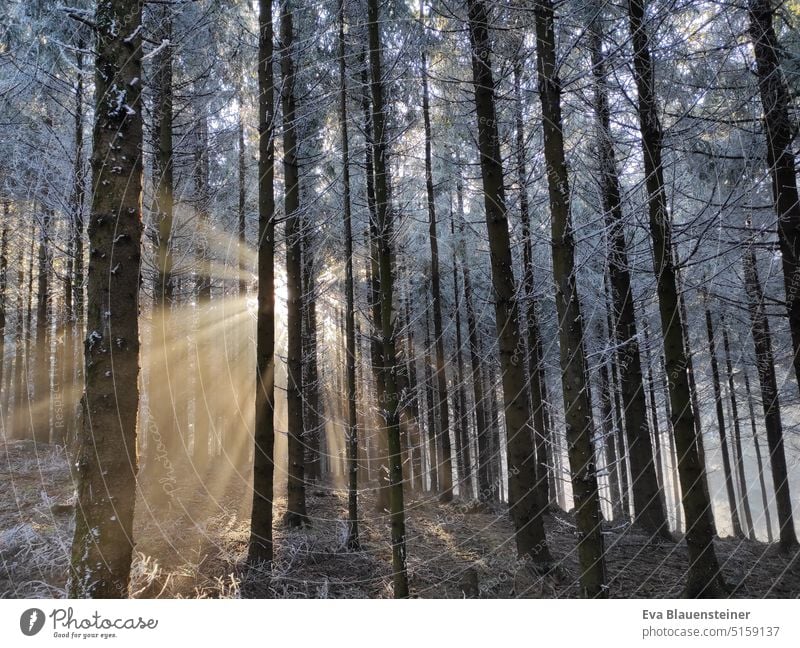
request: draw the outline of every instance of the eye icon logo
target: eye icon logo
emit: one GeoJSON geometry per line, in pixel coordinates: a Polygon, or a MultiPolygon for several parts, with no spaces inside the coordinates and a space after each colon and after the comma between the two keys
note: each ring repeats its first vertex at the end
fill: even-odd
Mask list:
{"type": "Polygon", "coordinates": [[[44,625],[45,621],[45,613],[41,610],[34,607],[23,612],[20,618],[20,628],[23,634],[27,636],[33,636],[40,632],[44,625]]]}

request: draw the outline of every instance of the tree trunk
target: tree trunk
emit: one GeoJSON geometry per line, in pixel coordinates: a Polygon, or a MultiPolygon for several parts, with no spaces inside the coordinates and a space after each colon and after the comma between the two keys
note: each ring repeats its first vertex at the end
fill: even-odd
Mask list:
{"type": "Polygon", "coordinates": [[[356,351],[352,227],[350,184],[349,142],[347,116],[347,81],[346,66],[345,9],[344,0],[338,0],[339,21],[338,42],[339,74],[339,120],[341,144],[345,261],[345,282],[346,304],[345,316],[346,340],[346,385],[348,417],[346,431],[347,472],[348,476],[348,528],[346,544],[349,550],[357,550],[360,546],[358,519],[358,433],[356,389],[356,351]]]}
{"type": "Polygon", "coordinates": [[[72,598],[118,598],[127,596],[133,547],[132,532],[138,462],[136,450],[139,360],[138,294],[141,268],[142,206],[142,165],[141,36],[142,1],[99,0],[96,12],[96,102],[93,135],[92,186],[105,188],[93,194],[89,230],[91,253],[88,274],[88,334],[85,344],[85,386],[80,446],[76,462],[78,500],[68,592],[72,598]]]}
{"type": "Polygon", "coordinates": [[[716,355],[716,349],[713,324],[710,311],[706,305],[705,312],[706,326],[712,375],[712,379],[717,417],[724,476],[729,509],[731,518],[733,536],[737,538],[743,538],[744,534],[740,522],[736,501],[725,423],[718,365],[716,355]]]}
{"type": "Polygon", "coordinates": [[[513,272],[498,128],[495,106],[494,83],[491,58],[488,16],[483,0],[467,0],[475,103],[478,123],[478,138],[485,212],[490,250],[497,336],[499,342],[507,434],[508,496],[511,518],[514,525],[517,551],[520,558],[532,561],[533,566],[544,572],[550,571],[552,561],[545,536],[541,509],[536,494],[536,458],[530,423],[531,414],[527,396],[524,364],[518,356],[524,345],[520,330],[516,285],[513,272]]]}
{"type": "Polygon", "coordinates": [[[654,262],[670,398],[673,430],[679,459],[679,469],[686,522],[686,540],[690,557],[685,594],[690,597],[716,597],[726,592],[713,544],[714,531],[709,513],[710,503],[702,484],[704,468],[698,457],[698,441],[695,429],[687,373],[687,361],[683,337],[683,323],[680,312],[676,272],[673,261],[671,224],[667,208],[661,154],[663,137],[657,107],[649,40],[644,23],[644,0],[628,0],[629,25],[634,54],[634,73],[638,94],[638,105],[654,262]]]}
{"type": "Polygon", "coordinates": [[[405,515],[403,493],[398,393],[396,381],[398,364],[396,358],[393,304],[392,231],[392,219],[389,190],[390,185],[383,80],[381,43],[378,0],[368,0],[367,4],[371,82],[373,141],[375,172],[375,203],[378,219],[380,282],[381,326],[383,353],[384,394],[380,394],[388,443],[389,459],[391,537],[392,548],[394,592],[395,598],[405,598],[409,596],[406,560],[405,515]]]}
{"type": "Polygon", "coordinates": [[[429,237],[431,256],[431,288],[433,304],[433,313],[435,356],[435,370],[434,374],[437,384],[437,407],[439,418],[439,446],[442,452],[442,461],[439,471],[440,502],[450,502],[453,497],[452,456],[450,438],[449,402],[444,348],[437,227],[432,169],[431,146],[432,141],[425,46],[423,42],[421,56],[423,91],[422,105],[425,136],[425,167],[427,203],[429,223],[429,237]]]}
{"type": "Polygon", "coordinates": [[[561,86],[556,70],[554,12],[551,0],[543,0],[533,7],[536,25],[537,65],[544,137],[544,155],[546,160],[551,215],[553,272],[556,289],[556,303],[559,320],[559,337],[566,432],[578,529],[581,534],[578,549],[581,572],[581,595],[587,598],[606,598],[607,591],[597,478],[592,443],[594,433],[591,406],[588,395],[583,323],[577,289],[575,262],[575,246],[570,213],[569,181],[565,157],[561,113],[561,86]]]}
{"type": "MultiPolygon", "coordinates": [[[[452,261],[455,333],[455,350],[457,373],[456,397],[454,402],[458,404],[458,414],[456,421],[455,434],[458,446],[459,463],[460,470],[459,493],[461,497],[471,497],[473,491],[472,486],[472,460],[469,435],[467,400],[465,389],[465,374],[462,347],[463,343],[461,317],[461,303],[458,274],[457,252],[454,250],[452,261]]],[[[450,231],[452,240],[455,241],[455,228],[454,217],[451,202],[450,219],[450,231]]]]}
{"type": "Polygon", "coordinates": [[[26,371],[25,340],[26,336],[24,298],[25,275],[24,264],[24,247],[21,235],[18,246],[17,269],[15,333],[15,351],[14,372],[11,378],[14,390],[12,424],[12,432],[11,437],[15,439],[23,439],[27,437],[26,430],[27,430],[25,418],[23,413],[24,391],[28,389],[25,377],[26,371]]]}
{"type": "Polygon", "coordinates": [[[264,563],[269,570],[273,559],[273,540],[274,408],[275,284],[274,261],[275,242],[274,157],[274,100],[272,0],[259,0],[258,95],[259,124],[258,201],[259,223],[258,250],[258,302],[256,342],[256,379],[253,484],[253,502],[248,553],[248,564],[264,563]]]}
{"type": "Polygon", "coordinates": [[[423,360],[424,366],[424,376],[426,401],[429,479],[431,492],[439,492],[438,474],[439,468],[436,438],[436,410],[435,387],[433,383],[432,370],[433,365],[430,354],[430,331],[429,318],[426,311],[425,318],[425,343],[423,360]]]}
{"type": "Polygon", "coordinates": [[[25,357],[23,371],[21,375],[20,390],[20,397],[24,404],[20,409],[21,421],[20,425],[24,429],[23,438],[33,440],[35,439],[35,433],[33,417],[34,407],[31,385],[32,360],[33,356],[32,345],[34,339],[33,318],[34,274],[34,264],[36,245],[36,219],[31,217],[27,272],[27,297],[25,307],[25,357]]]}
{"type": "MultiPolygon", "coordinates": [[[[661,435],[656,394],[655,373],[651,361],[650,352],[649,327],[646,321],[643,328],[644,336],[645,382],[649,396],[650,412],[650,424],[653,441],[654,457],[659,487],[659,494],[665,514],[668,510],[666,495],[666,487],[664,475],[665,469],[665,464],[663,460],[661,444],[662,434],[661,435]]],[[[668,390],[664,390],[665,404],[665,410],[668,406],[667,401],[669,397],[668,390]]],[[[681,506],[680,499],[674,503],[677,508],[681,506]]],[[[675,510],[676,526],[677,527],[678,510],[675,510]]]]}
{"type": "Polygon", "coordinates": [[[52,396],[49,365],[51,353],[47,332],[50,318],[49,269],[52,262],[51,256],[50,229],[52,214],[49,208],[43,208],[38,250],[36,322],[34,342],[35,348],[35,361],[33,377],[33,408],[31,413],[34,443],[50,443],[50,430],[49,403],[52,396]]]}
{"type": "Polygon", "coordinates": [[[464,297],[467,322],[467,333],[470,355],[470,380],[472,384],[477,430],[477,477],[478,499],[483,502],[491,500],[491,483],[489,471],[491,459],[489,452],[489,427],[487,417],[481,362],[481,348],[473,302],[473,292],[471,283],[470,268],[466,258],[464,223],[463,182],[460,165],[456,179],[457,191],[457,207],[459,215],[459,239],[457,243],[459,262],[464,280],[464,297]]]}
{"type": "MultiPolygon", "coordinates": [[[[684,324],[682,335],[684,352],[687,359],[687,375],[690,392],[699,465],[703,467],[702,480],[701,484],[706,498],[711,503],[710,491],[708,481],[707,465],[705,459],[705,448],[701,422],[701,412],[699,404],[698,393],[694,372],[693,357],[689,335],[689,323],[682,284],[680,270],[676,268],[676,277],[679,290],[679,304],[682,320],[684,324]]],[[[709,506],[708,513],[712,529],[716,529],[713,506],[709,506]]]]}
{"type": "Polygon", "coordinates": [[[669,538],[667,518],[663,505],[664,498],[657,480],[656,465],[647,422],[647,413],[631,281],[616,159],[610,127],[610,111],[608,101],[607,80],[602,45],[603,37],[599,21],[595,18],[590,25],[590,46],[595,86],[594,103],[597,126],[597,140],[602,200],[607,235],[608,267],[613,307],[613,327],[616,345],[619,349],[622,397],[632,479],[636,486],[633,490],[635,521],[651,535],[669,538]]]}
{"type": "Polygon", "coordinates": [[[534,444],[536,456],[536,493],[539,499],[539,508],[546,508],[549,504],[550,498],[548,476],[548,456],[549,432],[546,421],[542,377],[543,351],[536,310],[534,270],[527,185],[527,172],[521,92],[522,61],[518,58],[513,62],[516,144],[515,148],[517,173],[520,195],[520,215],[522,228],[523,250],[523,281],[525,297],[524,317],[526,321],[527,345],[527,361],[529,382],[530,400],[533,417],[534,444]]]}
{"type": "Polygon", "coordinates": [[[215,417],[214,379],[218,369],[214,360],[218,358],[217,351],[213,345],[205,343],[202,336],[206,328],[206,322],[214,321],[212,298],[212,263],[209,236],[211,229],[210,222],[208,124],[205,105],[199,105],[196,109],[195,122],[196,136],[194,156],[194,177],[198,235],[195,253],[199,267],[196,275],[197,307],[201,329],[194,333],[196,383],[200,389],[200,398],[195,397],[193,434],[194,442],[192,460],[197,473],[203,475],[208,467],[211,432],[215,417]]]}
{"type": "MultiPolygon", "coordinates": [[[[4,385],[3,379],[5,375],[6,351],[5,347],[6,325],[7,275],[8,261],[7,257],[8,245],[9,211],[9,205],[7,201],[3,204],[3,215],[2,240],[0,243],[0,390],[4,385]]],[[[1,411],[3,417],[7,417],[7,411],[1,411]]],[[[4,392],[6,396],[9,390],[5,388],[4,392]]]]}
{"type": "Polygon", "coordinates": [[[68,225],[68,257],[64,288],[65,292],[66,327],[64,338],[62,383],[67,394],[64,404],[65,418],[60,442],[68,445],[72,443],[76,434],[77,412],[69,393],[80,384],[76,375],[80,373],[76,356],[79,348],[78,340],[83,336],[83,251],[85,184],[85,170],[83,148],[84,112],[84,87],[83,83],[84,63],[83,49],[86,45],[83,37],[79,35],[75,55],[76,77],[74,127],[75,142],[73,168],[73,183],[70,204],[70,219],[68,225]]]}
{"type": "Polygon", "coordinates": [[[741,439],[741,429],[731,358],[728,330],[724,323],[724,316],[722,316],[723,329],[723,339],[729,396],[731,407],[734,430],[734,444],[737,470],[740,488],[741,502],[745,518],[747,535],[751,540],[755,540],[753,520],[749,500],[749,485],[746,479],[741,439]]]}
{"type": "Polygon", "coordinates": [[[155,9],[156,34],[163,41],[154,62],[155,83],[153,105],[154,152],[153,163],[154,208],[157,230],[152,327],[148,406],[152,424],[148,425],[147,452],[144,464],[144,473],[149,477],[142,482],[148,490],[148,501],[157,506],[165,503],[175,486],[172,464],[178,458],[180,436],[173,392],[184,387],[174,376],[176,367],[169,367],[174,330],[171,311],[175,295],[172,242],[174,219],[173,83],[172,8],[168,3],[155,9]],[[169,399],[158,396],[157,386],[164,385],[171,395],[169,399]]]}
{"type": "Polygon", "coordinates": [[[754,49],[759,90],[764,113],[764,122],[766,133],[767,157],[772,183],[774,205],[778,218],[778,237],[781,254],[787,307],[793,348],[793,362],[797,383],[800,388],[800,203],[798,196],[795,155],[793,149],[793,141],[796,134],[796,122],[790,118],[790,98],[789,89],[780,64],[780,47],[773,25],[772,0],[748,0],[749,29],[754,49]]]}
{"type": "Polygon", "coordinates": [[[288,471],[286,524],[293,527],[306,525],[309,521],[306,508],[304,457],[305,440],[303,414],[302,367],[302,222],[300,210],[300,195],[298,162],[297,119],[294,85],[295,81],[293,30],[293,15],[289,0],[283,0],[281,4],[280,27],[280,60],[282,80],[281,94],[283,121],[283,154],[286,266],[287,298],[287,384],[286,389],[287,411],[288,471]]]}
{"type": "Polygon", "coordinates": [[[763,405],[767,439],[779,525],[779,542],[783,551],[793,551],[798,545],[794,524],[783,437],[783,432],[770,329],[764,305],[764,298],[756,264],[755,252],[750,248],[745,252],[744,259],[745,285],[748,298],[748,307],[763,405]]]}
{"type": "MultiPolygon", "coordinates": [[[[630,516],[630,494],[631,488],[628,469],[628,455],[623,422],[624,418],[622,409],[619,385],[621,381],[619,377],[619,369],[618,354],[616,346],[610,354],[610,377],[609,386],[612,398],[614,419],[614,431],[618,449],[619,467],[618,474],[619,478],[623,512],[626,518],[630,516]]],[[[608,273],[604,275],[606,318],[606,322],[610,339],[613,334],[613,321],[612,308],[609,298],[610,289],[608,273]]]]}
{"type": "MultiPolygon", "coordinates": [[[[246,200],[246,156],[245,127],[243,110],[240,106],[238,113],[238,196],[237,214],[238,220],[237,224],[238,244],[237,257],[239,280],[239,294],[241,299],[246,298],[248,282],[248,271],[245,252],[247,248],[246,200]]],[[[240,96],[240,103],[244,100],[240,96]]]]}
{"type": "Polygon", "coordinates": [[[767,490],[765,482],[763,463],[760,446],[758,438],[752,395],[750,387],[750,383],[747,369],[745,368],[743,372],[751,428],[756,455],[758,475],[762,499],[762,506],[764,513],[768,542],[770,543],[774,542],[767,490]]]}
{"type": "MultiPolygon", "coordinates": [[[[368,251],[366,266],[368,292],[370,301],[373,331],[381,327],[381,312],[378,255],[378,218],[376,204],[374,164],[374,142],[369,87],[368,68],[365,62],[362,68],[362,109],[364,117],[365,151],[365,172],[367,204],[369,215],[369,226],[366,238],[366,247],[368,251]]],[[[385,466],[387,453],[383,434],[377,434],[378,458],[378,487],[376,491],[376,509],[380,512],[388,510],[390,505],[388,468],[385,466]]],[[[382,369],[383,364],[381,343],[376,335],[370,335],[370,353],[375,392],[379,395],[385,392],[382,369]]]]}
{"type": "Polygon", "coordinates": [[[403,408],[407,410],[410,428],[410,441],[411,462],[413,473],[412,488],[421,493],[424,489],[421,428],[420,423],[419,397],[416,363],[416,354],[413,336],[413,329],[411,324],[410,301],[408,292],[411,288],[407,288],[405,299],[405,319],[404,323],[407,332],[406,339],[406,350],[405,371],[406,381],[404,388],[406,404],[403,408]]]}
{"type": "Polygon", "coordinates": [[[609,487],[609,496],[612,514],[611,520],[621,520],[623,516],[619,475],[619,466],[617,457],[612,404],[611,385],[607,361],[604,355],[599,362],[600,394],[600,408],[603,433],[602,443],[604,447],[606,470],[609,487]]]}
{"type": "Polygon", "coordinates": [[[304,410],[303,414],[305,446],[305,471],[307,482],[312,483],[320,480],[320,437],[323,432],[321,422],[324,418],[321,408],[319,371],[317,357],[316,277],[315,276],[313,224],[307,219],[302,220],[302,308],[303,330],[302,337],[303,391],[304,410]]]}

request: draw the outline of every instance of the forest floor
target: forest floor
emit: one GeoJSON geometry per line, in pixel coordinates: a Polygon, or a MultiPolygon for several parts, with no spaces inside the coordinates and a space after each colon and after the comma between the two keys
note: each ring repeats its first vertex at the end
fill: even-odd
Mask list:
{"type": "MultiPolygon", "coordinates": [[[[307,497],[311,527],[291,530],[276,522],[275,562],[271,581],[251,574],[243,578],[249,526],[247,494],[241,488],[212,496],[198,482],[178,488],[172,510],[153,512],[143,500],[138,503],[135,536],[137,540],[131,587],[135,597],[169,597],[383,598],[391,596],[391,553],[388,515],[376,512],[374,496],[367,492],[360,497],[362,551],[350,552],[345,549],[346,492],[314,486],[307,497]]],[[[546,532],[552,555],[561,565],[562,581],[556,585],[533,576],[516,558],[511,524],[505,506],[462,502],[440,504],[432,496],[412,495],[406,501],[408,571],[413,596],[423,598],[459,598],[468,595],[486,598],[578,596],[575,523],[569,514],[557,511],[546,516],[546,532]]],[[[72,481],[63,451],[53,447],[38,450],[29,442],[12,442],[0,445],[0,545],[0,598],[64,597],[71,538],[74,495],[72,481]]],[[[687,555],[684,542],[648,542],[647,536],[630,525],[609,525],[604,531],[610,596],[620,598],[652,598],[679,597],[685,580],[687,555]]],[[[787,557],[770,544],[727,538],[714,541],[732,598],[800,597],[800,553],[787,557]]],[[[275,520],[280,521],[286,501],[276,500],[275,520]]]]}

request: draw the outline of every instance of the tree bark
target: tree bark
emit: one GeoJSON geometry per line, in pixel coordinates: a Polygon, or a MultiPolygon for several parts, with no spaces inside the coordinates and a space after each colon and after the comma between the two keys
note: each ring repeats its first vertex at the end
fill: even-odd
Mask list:
{"type": "MultiPolygon", "coordinates": [[[[6,354],[5,343],[6,329],[7,277],[8,260],[7,256],[8,246],[9,210],[9,205],[7,201],[3,204],[3,216],[2,239],[0,243],[0,390],[4,385],[6,354]]],[[[8,390],[7,388],[2,391],[7,394],[8,390]]],[[[3,411],[3,416],[7,416],[7,412],[3,411]]]]}
{"type": "Polygon", "coordinates": [[[733,536],[742,539],[744,535],[741,525],[737,508],[725,422],[719,372],[716,354],[716,348],[713,323],[710,311],[706,305],[705,316],[713,385],[716,410],[725,484],[732,527],[733,536]]]}
{"type": "Polygon", "coordinates": [[[295,81],[293,30],[293,11],[289,0],[283,0],[281,4],[280,27],[280,60],[282,80],[283,155],[287,299],[287,384],[286,388],[287,410],[288,472],[286,525],[294,527],[309,524],[306,506],[305,481],[305,445],[302,379],[303,365],[302,330],[302,224],[300,209],[296,100],[294,87],[295,81]]]}
{"type": "Polygon", "coordinates": [[[85,344],[85,389],[82,401],[83,417],[76,465],[78,500],[68,592],[71,598],[120,598],[128,595],[133,544],[132,531],[138,462],[136,446],[138,399],[139,352],[138,297],[141,266],[142,207],[142,165],[141,36],[142,1],[99,0],[96,11],[96,101],[93,133],[92,186],[105,188],[93,193],[89,229],[91,252],[88,274],[88,334],[85,344]]]}
{"type": "Polygon", "coordinates": [[[542,0],[533,7],[536,29],[538,83],[542,112],[544,150],[547,172],[551,218],[553,273],[556,290],[555,296],[559,323],[559,338],[566,431],[578,530],[581,534],[578,550],[581,573],[581,595],[587,598],[606,598],[608,589],[606,579],[598,486],[592,441],[594,434],[591,406],[588,393],[587,374],[584,347],[584,330],[577,288],[575,261],[575,246],[570,213],[569,181],[565,156],[561,112],[561,86],[556,70],[554,11],[551,0],[542,0]]]}
{"type": "Polygon", "coordinates": [[[423,94],[422,106],[425,137],[425,169],[426,191],[429,225],[429,238],[431,257],[431,292],[432,296],[435,352],[435,370],[434,375],[437,385],[437,409],[439,417],[439,446],[442,452],[442,460],[439,471],[440,502],[450,502],[453,498],[452,455],[450,437],[449,399],[446,373],[442,316],[437,225],[433,179],[431,146],[432,142],[427,66],[425,46],[423,41],[421,55],[423,94]]]}
{"type": "Polygon", "coordinates": [[[724,322],[724,316],[722,316],[723,341],[728,387],[734,430],[734,443],[737,473],[739,482],[742,508],[744,513],[747,534],[750,540],[755,540],[754,528],[748,493],[749,489],[745,474],[744,461],[741,438],[741,428],[736,395],[728,332],[724,322]]]}
{"type": "Polygon", "coordinates": [[[749,377],[746,367],[743,372],[751,428],[756,455],[758,475],[762,499],[762,507],[764,512],[768,543],[774,542],[768,496],[764,475],[763,461],[758,436],[753,403],[753,399],[751,391],[749,377]]]}
{"type": "Polygon", "coordinates": [[[767,157],[772,183],[774,208],[777,214],[777,231],[781,255],[787,306],[793,349],[793,364],[798,385],[800,389],[800,201],[798,197],[795,154],[792,147],[797,125],[790,117],[790,98],[789,89],[781,67],[779,55],[780,47],[773,25],[772,0],[748,0],[749,29],[755,55],[758,83],[764,114],[764,122],[766,133],[767,157]]]}
{"type": "Polygon", "coordinates": [[[50,443],[50,429],[49,404],[52,396],[49,366],[51,355],[48,332],[50,321],[50,293],[49,270],[52,263],[50,242],[52,213],[48,207],[43,208],[38,247],[36,321],[34,342],[35,350],[35,360],[33,378],[33,398],[34,408],[32,412],[33,439],[35,443],[50,443]]]}
{"type": "Polygon", "coordinates": [[[174,206],[173,87],[172,5],[164,4],[155,9],[156,33],[162,42],[154,61],[153,135],[154,147],[152,174],[155,201],[156,243],[151,349],[148,365],[149,391],[154,397],[148,398],[149,415],[152,420],[148,426],[147,449],[143,469],[148,478],[143,481],[149,502],[155,506],[165,505],[175,487],[172,465],[178,458],[180,447],[176,403],[183,400],[175,397],[175,391],[185,388],[176,377],[176,366],[170,367],[174,327],[171,310],[175,296],[173,246],[174,206]],[[157,394],[157,385],[165,385],[170,395],[167,399],[157,394]]]}
{"type": "Polygon", "coordinates": [[[625,424],[632,480],[636,486],[632,490],[634,502],[635,521],[651,535],[669,539],[669,532],[666,513],[663,506],[664,497],[657,479],[657,467],[647,423],[647,413],[635,314],[621,201],[621,192],[611,131],[605,62],[602,50],[603,36],[598,18],[591,21],[589,37],[594,79],[594,105],[597,124],[597,146],[600,170],[599,177],[607,236],[608,266],[613,308],[613,329],[618,350],[625,424]]]}
{"type": "Polygon", "coordinates": [[[358,519],[358,437],[356,387],[356,351],[352,230],[349,145],[347,114],[347,88],[345,22],[345,9],[344,0],[338,0],[339,22],[338,41],[339,75],[339,122],[341,143],[345,262],[345,282],[346,304],[345,314],[346,342],[346,386],[348,415],[346,433],[347,470],[348,476],[348,528],[346,544],[349,550],[357,550],[360,546],[358,519]]]}
{"type": "Polygon", "coordinates": [[[478,126],[478,139],[485,212],[490,251],[496,327],[500,352],[505,415],[507,431],[508,499],[519,558],[531,561],[533,567],[543,572],[550,572],[552,560],[546,541],[542,517],[543,513],[536,496],[536,458],[531,426],[531,413],[528,401],[523,357],[524,343],[520,330],[516,283],[514,279],[496,110],[487,10],[483,0],[468,0],[468,17],[475,102],[478,126]]]}
{"type": "Polygon", "coordinates": [[[398,365],[396,356],[393,299],[394,295],[392,257],[392,219],[389,190],[390,183],[383,81],[382,56],[378,0],[367,0],[370,76],[372,101],[373,157],[375,168],[375,204],[378,222],[379,267],[381,318],[380,332],[382,337],[384,393],[380,394],[389,455],[390,509],[394,594],[395,598],[407,598],[409,594],[406,558],[406,539],[401,452],[399,404],[397,382],[398,365]]]}
{"type": "Polygon", "coordinates": [[[256,380],[253,483],[253,502],[247,562],[254,567],[260,563],[270,570],[273,558],[273,531],[274,415],[275,278],[274,268],[275,233],[274,164],[274,98],[272,0],[259,0],[258,91],[258,128],[259,132],[258,193],[259,230],[258,243],[258,305],[256,330],[256,380]]]}
{"type": "Polygon", "coordinates": [[[515,151],[516,157],[517,179],[520,195],[520,216],[522,228],[523,257],[524,315],[526,323],[527,345],[527,360],[530,398],[533,420],[534,445],[536,456],[536,493],[539,499],[539,508],[547,508],[550,500],[548,473],[549,462],[548,458],[549,430],[546,421],[542,375],[543,353],[536,308],[534,268],[530,224],[530,214],[527,189],[527,168],[525,152],[525,138],[522,111],[521,87],[522,63],[518,55],[513,66],[516,141],[515,151]]]}
{"type": "Polygon", "coordinates": [[[460,165],[456,177],[457,201],[457,208],[459,215],[459,227],[458,256],[464,282],[464,298],[467,323],[467,334],[470,356],[470,381],[472,385],[477,429],[477,477],[478,499],[483,502],[491,500],[491,483],[489,470],[491,459],[489,451],[489,429],[484,391],[483,374],[481,363],[481,347],[473,301],[473,292],[469,264],[466,258],[464,222],[463,183],[460,165]]]}
{"type": "Polygon", "coordinates": [[[677,279],[673,259],[671,225],[667,207],[661,155],[663,136],[657,108],[649,39],[644,23],[644,0],[628,0],[629,27],[634,50],[634,75],[638,93],[638,106],[656,280],[671,408],[672,426],[679,458],[679,469],[686,523],[686,540],[690,557],[685,594],[689,597],[717,597],[726,592],[713,544],[714,531],[709,513],[710,503],[702,485],[704,466],[700,463],[687,374],[687,359],[683,341],[683,322],[680,314],[677,279]]]}
{"type": "Polygon", "coordinates": [[[784,445],[779,395],[776,378],[770,329],[764,305],[764,297],[757,269],[755,252],[750,248],[745,252],[744,259],[745,285],[748,298],[748,309],[756,355],[756,363],[761,389],[762,402],[778,518],[780,548],[785,551],[793,551],[798,545],[794,524],[784,445]]]}
{"type": "MultiPolygon", "coordinates": [[[[196,107],[195,123],[194,182],[198,234],[195,252],[198,266],[196,277],[198,320],[202,327],[206,321],[213,321],[212,284],[212,267],[211,250],[208,237],[211,230],[210,221],[208,127],[207,107],[201,104],[196,107]]],[[[217,369],[215,360],[219,357],[215,348],[201,339],[202,329],[193,333],[195,354],[196,384],[200,389],[199,399],[195,394],[194,403],[194,423],[192,428],[194,439],[192,460],[197,473],[203,475],[208,467],[210,438],[215,416],[214,380],[217,369]]]]}
{"type": "Polygon", "coordinates": [[[430,340],[430,329],[429,318],[426,311],[425,318],[425,344],[423,357],[427,423],[429,480],[431,492],[439,492],[438,474],[440,465],[438,461],[436,423],[436,405],[438,401],[435,397],[435,387],[433,381],[432,362],[430,352],[431,345],[430,340]]]}
{"type": "MultiPolygon", "coordinates": [[[[467,403],[465,388],[466,377],[462,352],[463,339],[462,335],[461,302],[458,273],[457,252],[454,249],[452,259],[454,305],[455,337],[456,374],[457,380],[455,401],[458,405],[458,414],[456,421],[455,434],[458,446],[459,466],[459,493],[461,497],[470,497],[472,493],[472,460],[469,433],[467,403]]],[[[450,219],[450,227],[451,239],[455,241],[455,221],[451,202],[450,219]]]]}
{"type": "MultiPolygon", "coordinates": [[[[366,266],[367,283],[371,309],[373,331],[381,327],[381,310],[379,276],[380,270],[378,260],[378,220],[375,189],[374,143],[368,70],[368,66],[365,62],[362,69],[362,85],[364,89],[362,96],[362,109],[364,117],[365,157],[365,172],[367,203],[369,215],[369,225],[366,238],[366,247],[368,251],[366,266]]],[[[387,451],[383,433],[377,435],[378,463],[378,487],[376,493],[376,510],[380,512],[388,510],[390,505],[388,468],[386,464],[387,451]]],[[[377,335],[370,335],[370,357],[376,395],[384,394],[385,390],[382,368],[383,364],[381,343],[377,335]]]]}

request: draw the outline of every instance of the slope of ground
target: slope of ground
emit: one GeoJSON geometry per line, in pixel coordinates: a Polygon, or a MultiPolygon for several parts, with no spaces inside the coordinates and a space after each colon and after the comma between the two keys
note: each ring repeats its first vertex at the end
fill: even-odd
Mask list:
{"type": "MultiPolygon", "coordinates": [[[[315,486],[309,493],[310,528],[289,530],[276,523],[276,555],[272,579],[243,570],[249,524],[245,489],[210,495],[199,482],[179,488],[170,509],[153,510],[141,498],[138,505],[132,591],[136,597],[193,597],[368,598],[392,596],[388,517],[376,511],[374,494],[367,490],[360,498],[362,551],[348,552],[345,548],[346,493],[315,486]]],[[[504,506],[489,507],[470,502],[441,505],[435,498],[418,495],[407,499],[408,569],[414,597],[576,597],[578,576],[574,522],[569,514],[557,511],[546,517],[547,535],[553,557],[559,562],[560,583],[535,577],[516,558],[511,527],[504,506]]],[[[72,483],[64,453],[54,446],[38,450],[27,441],[0,445],[0,539],[0,597],[64,597],[72,529],[72,483]]],[[[652,543],[634,527],[610,524],[605,531],[610,596],[622,598],[680,597],[688,557],[683,543],[652,543]]],[[[718,539],[715,544],[734,598],[800,597],[800,557],[781,555],[772,546],[746,540],[718,539]]],[[[278,498],[275,518],[279,522],[286,502],[278,498]]]]}

